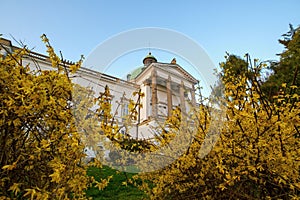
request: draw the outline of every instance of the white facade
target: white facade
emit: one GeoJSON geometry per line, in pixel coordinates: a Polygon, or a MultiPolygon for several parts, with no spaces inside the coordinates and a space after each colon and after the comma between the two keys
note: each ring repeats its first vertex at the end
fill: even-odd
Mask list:
{"type": "MultiPolygon", "coordinates": [[[[184,70],[181,66],[177,64],[174,58],[171,63],[163,63],[157,62],[156,58],[149,53],[144,59],[143,62],[144,66],[138,69],[133,73],[128,75],[127,80],[123,80],[109,75],[100,73],[86,68],[82,68],[77,71],[73,80],[76,83],[82,86],[89,87],[94,90],[96,95],[104,91],[105,86],[109,86],[112,97],[112,111],[117,113],[116,118],[122,124],[122,117],[128,113],[128,103],[130,98],[137,99],[132,96],[133,92],[141,90],[145,95],[145,97],[141,99],[143,106],[139,111],[140,115],[136,123],[140,128],[134,130],[138,130],[141,132],[136,133],[136,131],[129,133],[134,137],[142,137],[150,138],[152,133],[146,130],[151,129],[148,125],[155,121],[162,121],[170,115],[175,106],[179,106],[183,112],[188,113],[191,105],[196,105],[194,85],[199,82],[194,77],[184,70]]],[[[30,68],[33,69],[37,66],[35,62],[37,62],[39,67],[43,70],[52,70],[51,64],[47,56],[32,52],[30,56],[23,59],[23,64],[30,63],[30,68]]],[[[11,51],[12,50],[17,49],[17,47],[12,46],[10,41],[5,39],[0,39],[0,44],[2,44],[0,51],[3,56],[5,51],[4,51],[3,47],[11,51]]],[[[70,65],[71,62],[67,62],[67,66],[70,65]]]]}

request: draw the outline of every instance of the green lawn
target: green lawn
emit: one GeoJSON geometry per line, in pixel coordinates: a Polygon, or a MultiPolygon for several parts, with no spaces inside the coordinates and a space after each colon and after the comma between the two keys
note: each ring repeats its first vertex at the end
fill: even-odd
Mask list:
{"type": "Polygon", "coordinates": [[[127,178],[131,178],[134,174],[130,173],[126,173],[122,172],[118,173],[113,169],[107,166],[103,166],[103,168],[101,169],[94,167],[90,167],[87,172],[89,176],[94,176],[96,180],[100,180],[101,178],[105,178],[112,175],[113,177],[110,181],[108,185],[105,189],[101,191],[96,188],[89,188],[86,193],[88,197],[91,197],[96,200],[136,200],[147,199],[147,195],[145,194],[141,191],[131,184],[126,185],[128,186],[122,185],[122,183],[127,181],[126,176],[127,174],[127,178]]]}

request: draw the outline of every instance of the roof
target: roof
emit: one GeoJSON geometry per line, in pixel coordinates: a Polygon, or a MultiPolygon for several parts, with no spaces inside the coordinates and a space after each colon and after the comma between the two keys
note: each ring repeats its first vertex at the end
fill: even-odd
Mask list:
{"type": "Polygon", "coordinates": [[[144,69],[146,67],[142,66],[140,67],[139,67],[134,70],[130,73],[131,77],[130,75],[130,80],[132,80],[136,78],[144,69]]]}
{"type": "Polygon", "coordinates": [[[151,53],[150,51],[147,56],[143,59],[143,62],[144,64],[146,59],[151,59],[155,60],[156,63],[157,61],[157,60],[151,53]]]}

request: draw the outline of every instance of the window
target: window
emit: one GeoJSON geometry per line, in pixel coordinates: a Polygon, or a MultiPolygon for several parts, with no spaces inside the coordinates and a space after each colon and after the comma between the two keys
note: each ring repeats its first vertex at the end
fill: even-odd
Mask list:
{"type": "Polygon", "coordinates": [[[124,117],[128,115],[129,114],[128,103],[124,103],[122,106],[122,117],[124,117]]]}

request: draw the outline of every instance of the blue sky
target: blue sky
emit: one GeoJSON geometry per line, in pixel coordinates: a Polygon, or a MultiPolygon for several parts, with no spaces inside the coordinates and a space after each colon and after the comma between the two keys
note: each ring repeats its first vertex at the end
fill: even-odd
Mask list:
{"type": "MultiPolygon", "coordinates": [[[[277,41],[282,35],[289,30],[289,22],[295,26],[300,25],[300,0],[294,0],[278,1],[280,0],[252,1],[220,1],[213,0],[209,1],[193,0],[180,1],[170,0],[149,0],[145,1],[137,0],[118,1],[114,0],[84,1],[39,1],[29,0],[25,1],[7,0],[0,0],[1,16],[0,32],[6,39],[11,39],[11,35],[18,40],[20,40],[38,52],[45,53],[45,48],[40,39],[40,35],[44,33],[49,37],[52,44],[57,51],[62,51],[65,58],[75,61],[79,59],[82,53],[86,58],[95,47],[112,36],[131,29],[147,27],[154,27],[165,28],[177,31],[195,40],[207,53],[215,65],[224,60],[225,51],[242,56],[246,53],[250,53],[252,57],[258,58],[262,60],[277,59],[275,54],[280,52],[284,49],[277,41]]],[[[122,60],[129,71],[141,65],[142,56],[149,50],[145,50],[127,58],[121,58],[113,68],[112,73],[117,72],[122,60]]],[[[163,54],[156,56],[163,62],[169,62],[173,55],[163,54]]],[[[159,50],[155,53],[160,54],[159,50]]]]}

